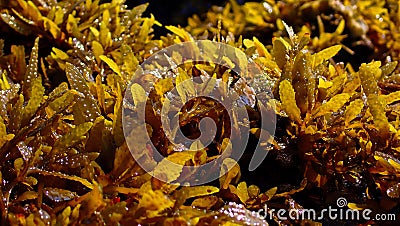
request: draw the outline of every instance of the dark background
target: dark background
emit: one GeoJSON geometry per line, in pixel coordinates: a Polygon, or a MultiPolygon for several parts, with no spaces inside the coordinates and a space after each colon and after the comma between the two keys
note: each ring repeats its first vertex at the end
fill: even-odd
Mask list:
{"type": "MultiPolygon", "coordinates": [[[[149,2],[149,6],[146,12],[148,15],[152,13],[158,21],[164,25],[176,25],[187,26],[187,18],[195,14],[201,15],[207,12],[209,8],[213,5],[224,6],[227,0],[216,0],[212,1],[202,0],[127,0],[125,3],[131,8],[140,4],[149,2]]],[[[236,0],[239,4],[243,4],[246,0],[236,0]]],[[[252,1],[258,1],[254,0],[252,1]]]]}

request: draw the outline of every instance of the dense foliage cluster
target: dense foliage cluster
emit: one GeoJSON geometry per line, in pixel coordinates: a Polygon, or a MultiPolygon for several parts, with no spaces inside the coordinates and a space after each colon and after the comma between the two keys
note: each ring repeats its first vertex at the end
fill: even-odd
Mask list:
{"type": "MultiPolygon", "coordinates": [[[[224,7],[214,6],[203,16],[189,17],[187,27],[161,25],[153,16],[143,17],[147,4],[128,9],[122,0],[99,4],[99,0],[0,0],[0,204],[2,224],[28,225],[135,224],[198,225],[267,224],[250,212],[265,207],[291,209],[313,208],[317,210],[336,205],[337,197],[346,197],[349,202],[346,208],[355,209],[368,208],[376,212],[395,213],[399,219],[400,181],[400,68],[397,63],[400,55],[400,2],[392,0],[351,1],[347,0],[293,0],[250,2],[240,5],[231,0],[224,7]],[[273,146],[261,168],[248,173],[246,156],[219,180],[200,186],[188,187],[173,183],[181,172],[165,172],[172,183],[164,183],[145,172],[134,160],[127,146],[122,127],[122,108],[125,91],[136,69],[148,57],[165,47],[178,43],[204,39],[216,40],[241,49],[251,61],[256,62],[265,77],[254,84],[254,91],[263,86],[272,87],[273,98],[263,105],[274,106],[278,121],[274,139],[264,140],[273,146]],[[154,26],[162,26],[170,32],[166,36],[156,37],[152,34],[154,26]]],[[[153,121],[148,124],[153,132],[151,139],[158,142],[162,153],[173,162],[192,165],[210,161],[230,144],[229,138],[221,135],[218,144],[204,148],[195,155],[169,149],[160,124],[153,121]]],[[[182,128],[205,115],[220,119],[219,126],[225,127],[224,110],[207,104],[207,100],[199,99],[183,110],[194,114],[183,114],[182,128]],[[201,105],[193,111],[189,108],[201,105]]],[[[213,76],[222,80],[238,76],[214,65],[183,65],[180,69],[185,76],[213,76]]],[[[178,83],[178,79],[156,80],[156,89],[151,92],[152,119],[159,119],[158,111],[164,95],[178,83]]],[[[251,139],[256,143],[262,127],[259,123],[260,105],[247,106],[251,116],[251,139]]],[[[303,224],[319,225],[329,220],[280,221],[274,214],[268,224],[303,224]]],[[[252,98],[243,85],[242,93],[252,98]]],[[[361,220],[354,223],[367,224],[375,223],[361,220]]],[[[188,134],[198,132],[189,128],[188,134]]]]}

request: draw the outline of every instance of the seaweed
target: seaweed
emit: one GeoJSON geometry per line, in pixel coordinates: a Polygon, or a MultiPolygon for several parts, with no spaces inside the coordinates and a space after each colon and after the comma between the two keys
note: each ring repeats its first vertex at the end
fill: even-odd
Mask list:
{"type": "MultiPolygon", "coordinates": [[[[0,1],[0,182],[1,225],[78,225],[82,224],[205,225],[302,224],[319,225],[323,223],[342,224],[341,220],[281,220],[274,212],[270,219],[262,219],[255,212],[265,207],[301,211],[306,208],[320,210],[336,203],[337,197],[344,197],[350,202],[344,207],[352,210],[368,208],[375,212],[383,211],[398,214],[400,193],[399,78],[399,2],[389,0],[355,1],[323,0],[245,2],[242,6],[232,0],[222,7],[214,6],[203,16],[194,15],[188,19],[188,26],[161,25],[152,14],[144,16],[147,4],[128,9],[123,0],[113,0],[103,4],[100,0],[56,0],[10,1],[0,1]],[[221,56],[222,65],[193,61],[178,65],[184,54],[176,53],[166,60],[174,69],[167,72],[174,76],[168,77],[147,75],[139,78],[155,85],[153,89],[131,81],[140,65],[154,53],[169,46],[195,40],[209,40],[235,47],[243,53],[223,53],[235,56],[238,63],[254,62],[262,73],[258,77],[242,76],[234,72],[235,64],[227,57],[221,56]],[[124,98],[132,99],[131,110],[145,105],[146,131],[154,145],[164,158],[153,164],[151,172],[146,172],[133,157],[128,147],[133,144],[140,147],[143,141],[133,133],[125,137],[122,118],[125,105],[124,98]],[[189,177],[183,166],[199,166],[232,152],[237,139],[247,135],[250,142],[242,159],[226,158],[211,168],[213,172],[196,171],[199,175],[216,174],[220,178],[203,185],[189,186],[176,182],[183,177],[189,177]],[[188,147],[174,147],[168,137],[174,132],[165,130],[163,120],[178,120],[186,137],[197,138],[200,132],[199,123],[204,116],[213,119],[218,128],[212,146],[197,142],[188,147]],[[228,110],[206,98],[193,98],[199,89],[205,96],[215,88],[221,96],[228,98],[228,89],[233,88],[238,94],[249,116],[246,126],[235,117],[229,118],[228,110]],[[247,170],[256,142],[262,143],[263,150],[269,152],[259,170],[247,170]],[[271,114],[277,119],[277,131],[272,137],[260,118],[264,114],[271,114]],[[162,105],[175,113],[168,119],[161,118],[162,105]],[[162,27],[168,34],[159,37],[153,34],[154,26],[162,27]],[[169,97],[185,104],[182,108],[169,101],[169,97]],[[270,93],[255,97],[260,93],[264,93],[268,86],[270,93]],[[243,134],[244,127],[249,128],[250,134],[243,134]]],[[[378,221],[360,219],[350,223],[362,225],[377,224],[378,221]]],[[[208,52],[216,52],[215,46],[204,44],[208,52]]],[[[153,150],[146,146],[142,156],[150,155],[153,150]]]]}

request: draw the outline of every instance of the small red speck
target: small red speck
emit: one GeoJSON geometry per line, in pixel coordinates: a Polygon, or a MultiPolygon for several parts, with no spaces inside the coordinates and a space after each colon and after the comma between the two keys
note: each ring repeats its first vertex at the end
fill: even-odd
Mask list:
{"type": "Polygon", "coordinates": [[[120,197],[116,197],[112,199],[112,204],[115,204],[120,202],[120,197]]]}

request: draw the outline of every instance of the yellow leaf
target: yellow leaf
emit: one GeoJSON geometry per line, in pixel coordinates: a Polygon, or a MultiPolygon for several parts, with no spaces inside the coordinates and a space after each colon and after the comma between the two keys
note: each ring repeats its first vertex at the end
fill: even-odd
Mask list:
{"type": "Polygon", "coordinates": [[[170,208],[173,206],[174,202],[168,197],[159,190],[153,191],[154,190],[149,190],[145,193],[144,193],[139,201],[139,207],[143,207],[145,210],[156,211],[155,215],[156,214],[160,211],[164,210],[165,209],[170,208]]]}
{"type": "Polygon", "coordinates": [[[194,200],[191,205],[192,206],[199,207],[197,208],[209,209],[219,201],[218,197],[214,196],[204,196],[206,197],[201,197],[194,200]]]}
{"type": "Polygon", "coordinates": [[[111,59],[104,55],[100,55],[99,58],[103,61],[116,73],[120,76],[121,76],[121,73],[119,68],[117,64],[111,59]]]}
{"type": "Polygon", "coordinates": [[[280,97],[282,104],[282,108],[286,113],[290,119],[297,122],[297,123],[301,123],[300,109],[298,107],[296,103],[295,94],[294,90],[291,83],[287,80],[283,80],[280,84],[279,87],[279,91],[280,97]]]}
{"type": "Polygon", "coordinates": [[[135,83],[131,85],[131,91],[133,100],[135,105],[138,105],[140,103],[145,103],[147,99],[146,91],[143,88],[140,84],[135,83]]]}
{"type": "Polygon", "coordinates": [[[233,182],[235,183],[238,178],[239,178],[240,174],[240,167],[237,162],[233,159],[229,158],[225,158],[223,161],[220,172],[220,177],[219,179],[220,183],[220,187],[224,189],[228,189],[230,183],[233,182]]]}
{"type": "Polygon", "coordinates": [[[394,169],[398,172],[400,172],[400,163],[392,159],[389,159],[388,161],[390,165],[394,168],[396,168],[394,169]]]}
{"type": "Polygon", "coordinates": [[[348,125],[350,121],[351,121],[357,117],[361,112],[364,107],[364,104],[362,100],[361,99],[357,99],[353,101],[352,101],[346,109],[344,117],[345,119],[345,125],[348,125]]]}
{"type": "Polygon", "coordinates": [[[400,101],[400,91],[395,91],[397,92],[392,92],[387,95],[381,95],[380,98],[382,98],[385,102],[386,105],[391,104],[395,102],[400,101]]]}
{"type": "Polygon", "coordinates": [[[211,186],[196,186],[194,187],[184,187],[180,190],[179,190],[185,197],[187,199],[195,197],[210,195],[215,193],[219,192],[219,189],[217,187],[211,186]]]}
{"type": "Polygon", "coordinates": [[[258,52],[261,57],[266,57],[266,59],[271,60],[269,59],[273,59],[272,58],[271,54],[270,54],[265,46],[255,37],[253,37],[254,44],[256,47],[258,52]]]}
{"type": "Polygon", "coordinates": [[[143,23],[140,29],[138,36],[138,40],[141,42],[146,43],[148,38],[149,38],[149,34],[151,30],[154,23],[156,23],[155,19],[153,15],[154,14],[150,14],[150,18],[143,18],[143,23]]]}
{"type": "Polygon", "coordinates": [[[30,200],[35,199],[38,197],[38,193],[34,191],[27,191],[25,192],[19,196],[18,197],[15,201],[17,202],[22,201],[30,200]]]}
{"type": "Polygon", "coordinates": [[[353,203],[349,203],[348,202],[347,207],[353,210],[362,210],[366,209],[364,207],[364,205],[353,203]]]}
{"type": "Polygon", "coordinates": [[[78,92],[74,90],[69,90],[66,92],[60,97],[49,103],[49,106],[46,110],[50,117],[56,113],[59,113],[64,110],[69,106],[73,104],[73,103],[81,93],[78,92]],[[50,108],[51,108],[51,110],[47,109],[50,108]]]}
{"type": "Polygon", "coordinates": [[[95,180],[93,180],[92,191],[89,192],[88,196],[85,201],[87,202],[87,206],[86,204],[85,208],[89,213],[97,211],[97,210],[106,205],[105,200],[104,202],[102,188],[95,180]]]}
{"type": "Polygon", "coordinates": [[[277,191],[277,187],[274,187],[270,189],[264,193],[268,198],[266,201],[270,200],[276,193],[277,191]]]}
{"type": "Polygon", "coordinates": [[[17,172],[19,175],[19,173],[22,169],[24,165],[24,161],[23,158],[18,158],[14,160],[14,168],[17,172]]]}
{"type": "Polygon", "coordinates": [[[95,56],[97,63],[100,63],[100,56],[104,54],[104,50],[102,46],[99,42],[94,40],[93,42],[92,40],[92,49],[93,53],[95,56]]]}
{"type": "Polygon", "coordinates": [[[42,81],[41,77],[36,77],[32,82],[30,89],[30,98],[27,105],[26,106],[23,111],[23,114],[22,119],[24,123],[28,122],[31,118],[33,116],[34,116],[41,103],[43,99],[44,91],[45,91],[43,86],[42,85],[42,81]]]}
{"type": "Polygon", "coordinates": [[[163,179],[165,182],[170,183],[177,179],[179,177],[186,162],[191,160],[192,159],[195,152],[188,151],[184,151],[182,152],[176,152],[161,160],[155,168],[152,173],[155,177],[159,179],[163,179]]]}
{"type": "Polygon", "coordinates": [[[327,60],[335,56],[341,49],[341,45],[336,45],[329,47],[318,52],[313,55],[314,60],[313,63],[313,67],[315,67],[327,60]]]}
{"type": "Polygon", "coordinates": [[[80,71],[72,64],[67,62],[65,71],[69,83],[71,88],[83,94],[83,96],[78,96],[77,100],[73,107],[74,123],[76,124],[80,124],[84,122],[91,121],[93,122],[100,115],[100,111],[96,101],[93,96],[87,84],[86,80],[80,71]]]}
{"type": "MultiPolygon", "coordinates": [[[[23,93],[26,97],[30,97],[31,93],[32,95],[31,88],[31,84],[38,75],[38,53],[39,45],[38,47],[39,41],[39,37],[35,39],[34,45],[32,49],[29,61],[29,63],[27,66],[24,77],[24,82],[22,86],[23,93]]],[[[24,53],[21,54],[24,55],[24,53]]]]}
{"type": "Polygon", "coordinates": [[[45,170],[38,169],[34,169],[33,171],[32,169],[32,173],[37,173],[46,176],[52,176],[60,178],[78,182],[90,189],[93,189],[93,184],[90,183],[90,182],[83,178],[77,176],[64,174],[59,172],[53,171],[50,172],[45,170]]]}
{"type": "Polygon", "coordinates": [[[57,57],[58,58],[62,60],[67,60],[69,57],[69,55],[63,51],[55,47],[54,48],[53,46],[52,51],[55,53],[57,57]]]}
{"type": "Polygon", "coordinates": [[[62,148],[66,148],[72,146],[76,143],[86,138],[86,136],[85,136],[89,130],[90,130],[93,125],[93,123],[91,122],[88,122],[80,124],[74,128],[55,142],[54,147],[62,148]]]}
{"type": "Polygon", "coordinates": [[[181,38],[185,41],[193,41],[193,39],[188,32],[183,29],[184,28],[179,28],[175,26],[166,26],[164,27],[180,37],[181,38]]]}
{"type": "Polygon", "coordinates": [[[178,70],[178,74],[176,77],[176,89],[181,98],[183,103],[185,104],[188,96],[190,97],[194,95],[195,94],[195,90],[193,82],[191,79],[191,78],[183,69],[179,67],[178,70]]]}
{"type": "Polygon", "coordinates": [[[283,70],[287,60],[286,58],[287,54],[287,50],[291,49],[290,44],[286,42],[283,38],[275,38],[273,41],[273,54],[276,62],[280,69],[283,70]]]}
{"type": "Polygon", "coordinates": [[[4,121],[2,117],[0,115],[0,148],[7,142],[14,138],[14,134],[7,134],[6,127],[4,123],[4,121]]]}
{"type": "Polygon", "coordinates": [[[345,103],[350,99],[351,95],[347,93],[342,93],[334,96],[327,102],[321,105],[321,106],[314,110],[313,115],[313,117],[319,117],[329,113],[332,113],[337,111],[341,108],[342,108],[345,103]]]}
{"type": "Polygon", "coordinates": [[[91,26],[92,27],[89,27],[90,30],[96,38],[98,38],[100,33],[97,29],[91,26]]]}
{"type": "Polygon", "coordinates": [[[390,128],[388,120],[385,113],[385,108],[384,104],[380,99],[379,94],[379,90],[377,85],[376,78],[379,78],[381,74],[380,63],[372,62],[368,64],[363,63],[360,67],[359,74],[363,91],[366,94],[368,106],[373,117],[374,123],[384,139],[388,137],[390,132],[390,128]]]}
{"type": "Polygon", "coordinates": [[[325,89],[329,88],[334,84],[330,81],[326,81],[325,79],[321,78],[319,78],[318,84],[318,88],[325,89]]]}
{"type": "Polygon", "coordinates": [[[27,12],[28,11],[30,16],[33,21],[37,22],[41,20],[42,18],[42,16],[39,10],[36,6],[32,1],[28,1],[28,8],[27,12]]]}
{"type": "Polygon", "coordinates": [[[246,203],[246,202],[249,198],[249,196],[246,182],[242,181],[244,182],[240,182],[237,187],[237,191],[236,193],[239,198],[240,199],[242,203],[246,203]]]}
{"type": "Polygon", "coordinates": [[[44,22],[44,27],[45,31],[49,31],[52,35],[54,39],[60,39],[61,37],[61,31],[57,24],[45,17],[42,17],[42,18],[44,22]]]}
{"type": "Polygon", "coordinates": [[[172,80],[172,78],[164,78],[166,79],[162,79],[158,80],[154,86],[155,89],[157,94],[162,97],[165,93],[173,89],[174,87],[172,80]]]}
{"type": "Polygon", "coordinates": [[[112,45],[111,34],[110,30],[108,28],[106,23],[100,23],[99,40],[99,41],[105,49],[111,46],[112,45]]]}
{"type": "Polygon", "coordinates": [[[99,104],[106,112],[105,98],[105,94],[102,82],[101,80],[102,78],[99,74],[96,78],[96,90],[99,104]]]}

